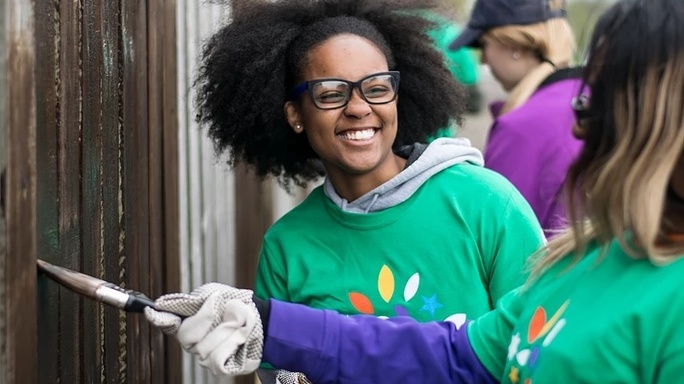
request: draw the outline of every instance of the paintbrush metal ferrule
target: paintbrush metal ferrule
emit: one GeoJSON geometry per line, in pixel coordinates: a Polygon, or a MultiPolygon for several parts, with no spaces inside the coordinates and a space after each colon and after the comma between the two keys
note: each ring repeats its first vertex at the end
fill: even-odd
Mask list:
{"type": "Polygon", "coordinates": [[[97,300],[110,305],[117,307],[121,309],[126,309],[126,306],[130,299],[130,295],[124,290],[122,288],[111,283],[106,283],[107,282],[97,287],[95,291],[95,295],[97,300]]]}

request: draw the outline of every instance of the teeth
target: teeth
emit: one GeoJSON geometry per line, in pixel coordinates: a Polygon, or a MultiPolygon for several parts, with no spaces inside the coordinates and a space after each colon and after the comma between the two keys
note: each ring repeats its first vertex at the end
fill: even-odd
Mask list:
{"type": "Polygon", "coordinates": [[[355,131],[347,131],[340,134],[341,137],[347,140],[367,140],[371,139],[374,135],[376,130],[372,129],[365,129],[367,130],[355,131]]]}

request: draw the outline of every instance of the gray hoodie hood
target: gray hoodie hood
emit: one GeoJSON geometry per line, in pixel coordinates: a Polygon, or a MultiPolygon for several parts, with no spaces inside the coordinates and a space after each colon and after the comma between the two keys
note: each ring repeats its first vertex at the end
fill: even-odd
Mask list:
{"type": "Polygon", "coordinates": [[[327,197],[344,211],[355,213],[365,213],[381,211],[399,204],[406,200],[433,175],[453,165],[465,162],[471,163],[482,167],[484,163],[481,151],[471,146],[470,141],[464,138],[438,138],[428,145],[418,144],[402,148],[397,154],[408,159],[405,169],[393,178],[350,203],[339,196],[327,176],[324,182],[324,191],[327,197]]]}

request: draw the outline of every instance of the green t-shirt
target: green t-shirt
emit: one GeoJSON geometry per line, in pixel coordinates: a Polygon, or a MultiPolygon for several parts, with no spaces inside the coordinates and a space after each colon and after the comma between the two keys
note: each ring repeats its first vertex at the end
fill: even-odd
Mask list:
{"type": "Polygon", "coordinates": [[[676,383],[684,381],[684,326],[684,260],[680,259],[666,266],[658,267],[646,260],[629,258],[615,240],[600,259],[601,249],[595,246],[591,247],[584,258],[569,267],[571,258],[562,261],[526,290],[506,295],[497,305],[497,309],[469,325],[468,333],[472,346],[478,357],[488,370],[503,383],[537,384],[542,383],[676,383]]]}
{"type": "Polygon", "coordinates": [[[389,317],[407,315],[420,321],[449,320],[458,324],[487,312],[502,295],[521,284],[526,278],[523,268],[527,258],[542,245],[543,239],[540,227],[528,204],[511,184],[498,174],[478,166],[465,163],[450,167],[432,176],[407,200],[395,206],[378,212],[363,214],[344,212],[326,197],[321,187],[314,190],[305,201],[284,216],[269,229],[264,239],[256,280],[256,295],[262,299],[273,298],[337,311],[344,314],[369,314],[389,317]]]}

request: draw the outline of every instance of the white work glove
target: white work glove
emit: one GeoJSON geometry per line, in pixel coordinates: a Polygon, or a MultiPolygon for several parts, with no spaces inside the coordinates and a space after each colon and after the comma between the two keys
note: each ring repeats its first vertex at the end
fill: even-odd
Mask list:
{"type": "Polygon", "coordinates": [[[312,384],[303,374],[299,373],[281,370],[277,373],[276,384],[312,384]]]}
{"type": "Polygon", "coordinates": [[[261,361],[264,339],[261,319],[253,300],[253,292],[217,283],[210,283],[201,286],[189,294],[179,293],[164,295],[155,301],[156,310],[149,307],[145,309],[145,316],[153,325],[161,329],[164,333],[175,336],[185,350],[198,356],[200,364],[208,369],[215,375],[243,375],[256,371],[261,361]],[[186,317],[183,321],[178,315],[186,317]]]}

